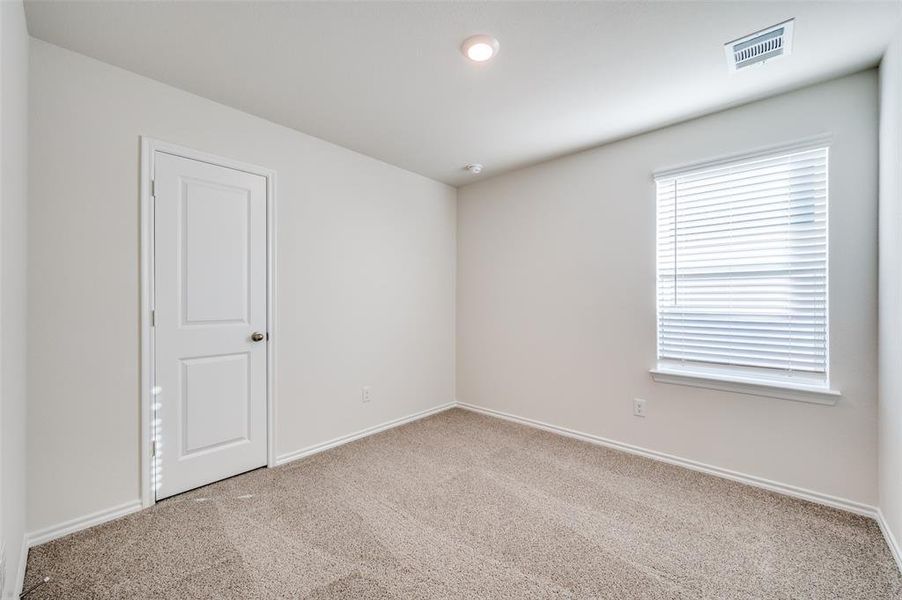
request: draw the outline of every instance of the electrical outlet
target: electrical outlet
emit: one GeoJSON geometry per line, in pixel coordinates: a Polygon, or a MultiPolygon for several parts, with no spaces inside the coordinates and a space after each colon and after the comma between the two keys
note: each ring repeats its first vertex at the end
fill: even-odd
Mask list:
{"type": "Polygon", "coordinates": [[[638,417],[646,417],[646,400],[638,398],[634,398],[634,415],[638,417]]]}
{"type": "Polygon", "coordinates": [[[361,392],[361,399],[363,403],[366,403],[370,401],[370,387],[368,386],[363,386],[361,392]]]}

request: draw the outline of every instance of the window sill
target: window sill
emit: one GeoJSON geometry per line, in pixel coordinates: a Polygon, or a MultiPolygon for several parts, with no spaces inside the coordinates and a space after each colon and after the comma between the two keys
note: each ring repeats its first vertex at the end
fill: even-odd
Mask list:
{"type": "Polygon", "coordinates": [[[714,374],[668,368],[659,368],[649,371],[656,382],[747,394],[831,406],[836,404],[840,396],[840,392],[824,386],[761,380],[740,375],[714,374]]]}

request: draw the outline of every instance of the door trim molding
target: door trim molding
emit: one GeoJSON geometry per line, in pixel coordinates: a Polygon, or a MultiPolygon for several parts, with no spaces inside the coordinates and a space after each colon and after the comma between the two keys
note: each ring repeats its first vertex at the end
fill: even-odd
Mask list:
{"type": "Polygon", "coordinates": [[[276,272],[276,233],[275,222],[276,172],[270,169],[173,144],[141,135],[140,140],[140,402],[141,406],[140,455],[141,505],[146,508],[154,504],[152,443],[154,438],[153,392],[151,384],[154,371],[153,332],[151,325],[151,313],[153,306],[154,217],[151,185],[154,178],[155,156],[159,152],[259,175],[266,179],[266,240],[267,246],[266,289],[267,331],[267,386],[266,394],[267,430],[267,467],[276,466],[275,445],[275,400],[276,322],[275,282],[276,272]]]}

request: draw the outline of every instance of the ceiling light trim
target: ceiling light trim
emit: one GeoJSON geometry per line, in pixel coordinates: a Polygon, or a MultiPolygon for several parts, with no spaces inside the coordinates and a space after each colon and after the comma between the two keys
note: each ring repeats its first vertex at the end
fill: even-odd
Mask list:
{"type": "Polygon", "coordinates": [[[497,39],[487,34],[478,34],[469,37],[461,44],[461,51],[466,58],[473,62],[481,63],[489,61],[497,55],[501,45],[497,39]]]}

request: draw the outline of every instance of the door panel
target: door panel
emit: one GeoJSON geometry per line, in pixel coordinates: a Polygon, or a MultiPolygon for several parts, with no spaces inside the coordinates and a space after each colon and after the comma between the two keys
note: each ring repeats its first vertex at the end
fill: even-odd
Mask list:
{"type": "Polygon", "coordinates": [[[154,332],[157,441],[156,470],[156,495],[159,499],[267,464],[266,397],[267,339],[256,342],[251,337],[254,332],[266,333],[266,181],[265,177],[159,152],[155,154],[154,245],[154,332]]]}
{"type": "Polygon", "coordinates": [[[186,359],[182,361],[182,383],[181,390],[183,434],[182,447],[186,455],[232,444],[248,442],[251,436],[248,428],[252,406],[252,392],[249,388],[249,373],[250,365],[248,354],[243,354],[186,359]]]}
{"type": "Polygon", "coordinates": [[[250,202],[249,191],[221,186],[212,186],[202,181],[186,180],[181,193],[183,222],[182,242],[183,246],[184,274],[182,280],[184,304],[183,323],[188,324],[232,321],[242,323],[248,323],[249,267],[249,216],[250,202]]]}

